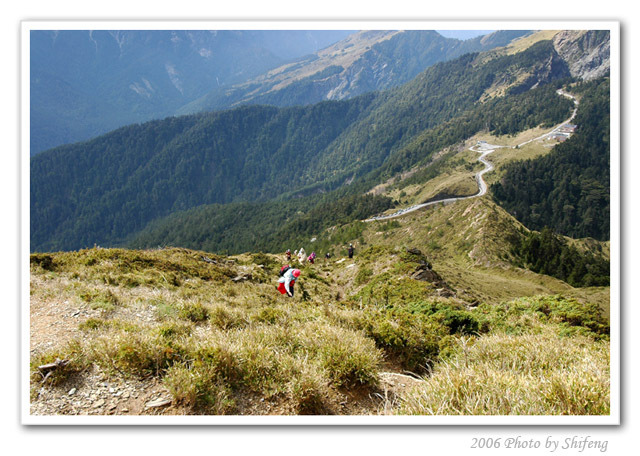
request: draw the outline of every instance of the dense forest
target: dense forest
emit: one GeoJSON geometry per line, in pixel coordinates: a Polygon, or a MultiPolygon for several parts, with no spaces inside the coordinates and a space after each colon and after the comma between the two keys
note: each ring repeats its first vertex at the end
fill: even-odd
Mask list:
{"type": "Polygon", "coordinates": [[[572,246],[560,236],[556,235],[550,228],[546,227],[540,232],[531,232],[518,244],[514,246],[514,254],[522,260],[522,265],[536,272],[552,276],[560,279],[575,287],[598,286],[608,286],[610,271],[609,262],[601,255],[585,252],[580,252],[576,247],[572,246]]]}
{"type": "Polygon", "coordinates": [[[578,126],[577,132],[567,141],[556,146],[551,153],[541,158],[514,163],[509,165],[503,179],[493,185],[491,189],[496,201],[530,229],[540,230],[547,225],[559,233],[575,238],[590,237],[600,240],[608,240],[610,236],[609,216],[610,162],[610,146],[609,79],[603,78],[578,84],[570,90],[581,97],[575,122],[578,126]]]}
{"type": "MultiPolygon", "coordinates": [[[[485,62],[475,54],[468,54],[455,60],[434,65],[408,84],[386,92],[371,93],[350,100],[326,102],[304,107],[279,108],[263,106],[247,106],[225,111],[173,118],[125,127],[90,141],[49,150],[31,159],[31,247],[34,251],[76,249],[96,244],[106,246],[124,242],[152,221],[176,212],[204,205],[249,201],[259,202],[303,197],[347,187],[347,193],[355,194],[402,170],[424,161],[440,149],[485,128],[513,132],[542,123],[554,123],[569,111],[571,103],[551,93],[553,87],[569,75],[565,65],[556,62],[557,56],[550,42],[543,41],[518,54],[501,56],[485,62]],[[483,94],[496,82],[496,74],[501,74],[502,82],[516,84],[522,74],[529,75],[522,84],[528,85],[532,76],[539,78],[539,88],[481,103],[483,94]]],[[[302,209],[305,215],[313,206],[302,209]]]]}
{"type": "MultiPolygon", "coordinates": [[[[498,135],[513,134],[538,126],[549,127],[566,119],[571,111],[572,104],[569,100],[560,98],[555,94],[555,90],[570,80],[560,79],[551,83],[513,96],[496,98],[477,105],[452,120],[444,122],[431,129],[425,131],[407,146],[396,154],[389,157],[374,175],[381,179],[391,177],[399,172],[408,170],[417,164],[422,165],[429,161],[433,152],[465,140],[481,130],[498,135]]],[[[417,172],[406,184],[421,183],[435,176],[432,166],[417,172]]]]}
{"type": "MultiPolygon", "coordinates": [[[[381,212],[392,206],[392,201],[387,197],[368,195],[346,195],[338,198],[339,190],[328,194],[283,201],[273,201],[262,203],[233,203],[225,205],[208,205],[173,214],[164,219],[152,223],[127,244],[130,248],[143,248],[163,246],[178,246],[228,254],[250,251],[279,252],[294,246],[309,245],[309,240],[331,226],[347,224],[355,220],[360,220],[373,213],[381,212]]],[[[354,233],[348,230],[350,237],[333,236],[335,243],[346,242],[354,233]]]]}

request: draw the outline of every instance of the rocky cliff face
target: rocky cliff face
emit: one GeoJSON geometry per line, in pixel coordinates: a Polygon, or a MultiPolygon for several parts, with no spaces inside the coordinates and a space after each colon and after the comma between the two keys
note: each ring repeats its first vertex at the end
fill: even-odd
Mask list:
{"type": "Polygon", "coordinates": [[[563,58],[568,65],[572,76],[587,80],[603,76],[609,72],[610,66],[610,35],[608,30],[590,30],[588,31],[563,31],[558,33],[553,40],[554,46],[559,55],[563,58]]]}

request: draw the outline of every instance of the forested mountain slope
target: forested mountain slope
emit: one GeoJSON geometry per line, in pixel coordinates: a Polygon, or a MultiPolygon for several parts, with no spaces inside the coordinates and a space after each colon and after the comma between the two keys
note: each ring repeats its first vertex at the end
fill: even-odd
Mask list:
{"type": "MultiPolygon", "coordinates": [[[[363,193],[380,181],[427,159],[443,147],[464,139],[483,129],[504,129],[503,133],[512,133],[541,124],[559,122],[568,114],[572,103],[552,94],[560,80],[569,76],[568,69],[549,41],[541,41],[522,52],[486,60],[475,53],[435,65],[404,86],[389,91],[367,94],[350,100],[327,102],[305,107],[280,108],[248,106],[226,111],[170,119],[125,128],[88,142],[54,149],[31,159],[31,238],[33,250],[73,249],[95,244],[112,245],[129,238],[153,220],[176,212],[205,204],[289,198],[340,189],[340,195],[363,193]],[[507,96],[487,98],[486,93],[500,84],[507,96]]],[[[305,214],[322,200],[317,198],[301,209],[305,214]]]]}
{"type": "Polygon", "coordinates": [[[30,36],[31,155],[59,145],[88,139],[127,124],[161,118],[174,114],[179,107],[209,92],[212,88],[239,83],[295,58],[312,53],[347,36],[351,31],[295,31],[225,30],[219,31],[191,30],[32,30],[30,36]]]}
{"type": "Polygon", "coordinates": [[[549,155],[538,159],[515,163],[509,166],[504,177],[491,187],[496,200],[527,226],[539,230],[546,226],[570,237],[591,237],[601,240],[608,240],[610,236],[609,206],[610,202],[610,86],[608,78],[600,78],[588,83],[578,84],[570,90],[582,96],[575,121],[578,126],[578,132],[565,142],[557,145],[549,155]]]}

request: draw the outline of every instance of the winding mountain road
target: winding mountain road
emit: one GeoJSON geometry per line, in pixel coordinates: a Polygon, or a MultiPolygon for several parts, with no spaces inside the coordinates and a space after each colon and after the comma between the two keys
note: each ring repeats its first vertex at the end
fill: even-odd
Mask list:
{"type": "Polygon", "coordinates": [[[484,174],[494,169],[494,167],[492,163],[486,159],[486,156],[498,148],[506,147],[508,146],[501,146],[484,143],[480,143],[468,149],[481,154],[478,160],[485,165],[484,169],[476,173],[475,177],[479,190],[476,194],[468,196],[447,198],[436,200],[402,209],[392,214],[384,216],[377,216],[364,220],[366,222],[389,219],[395,218],[425,207],[441,203],[446,204],[460,200],[478,197],[486,194],[488,187],[483,178],[484,174]]]}
{"type": "Polygon", "coordinates": [[[578,100],[572,95],[560,89],[555,92],[559,95],[567,97],[573,100],[575,106],[573,111],[571,117],[560,124],[552,130],[536,138],[524,142],[515,146],[505,146],[493,145],[480,141],[475,145],[468,149],[481,154],[478,161],[484,164],[485,168],[477,173],[475,177],[479,190],[476,194],[468,196],[447,198],[432,201],[408,207],[395,212],[389,215],[382,216],[382,215],[363,220],[364,222],[368,222],[396,218],[425,207],[441,203],[447,204],[455,201],[479,197],[485,195],[489,189],[483,178],[484,174],[494,169],[493,164],[486,158],[488,154],[500,148],[518,148],[535,141],[543,139],[559,131],[563,126],[571,121],[575,118],[577,112],[578,100]]]}

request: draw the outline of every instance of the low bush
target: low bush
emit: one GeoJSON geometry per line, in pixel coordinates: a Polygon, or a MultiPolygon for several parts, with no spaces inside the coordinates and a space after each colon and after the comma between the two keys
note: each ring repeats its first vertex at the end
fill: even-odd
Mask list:
{"type": "Polygon", "coordinates": [[[177,402],[190,408],[196,413],[201,413],[211,415],[220,415],[231,413],[235,407],[232,393],[227,385],[219,377],[214,367],[203,365],[193,368],[180,364],[169,368],[163,380],[164,384],[177,402]]]}
{"type": "Polygon", "coordinates": [[[368,313],[362,322],[365,333],[373,339],[378,347],[383,349],[406,369],[416,373],[423,373],[429,370],[438,359],[440,350],[440,341],[449,333],[446,327],[436,321],[414,316],[406,312],[379,311],[368,313]]]}
{"type": "Polygon", "coordinates": [[[369,268],[365,266],[361,266],[363,267],[360,267],[357,274],[356,275],[355,280],[355,284],[357,285],[361,285],[365,283],[372,277],[373,273],[372,269],[369,268]]]}
{"type": "Polygon", "coordinates": [[[180,309],[178,313],[179,317],[196,323],[203,322],[210,318],[209,310],[200,303],[184,303],[180,309]]]}
{"type": "Polygon", "coordinates": [[[499,331],[509,334],[523,334],[538,330],[542,326],[550,324],[566,335],[580,333],[596,339],[609,339],[609,324],[606,318],[602,315],[602,311],[596,303],[584,303],[577,300],[556,295],[557,296],[541,296],[522,298],[498,305],[481,304],[475,311],[478,317],[484,320],[484,324],[490,326],[492,331],[499,331]]]}

